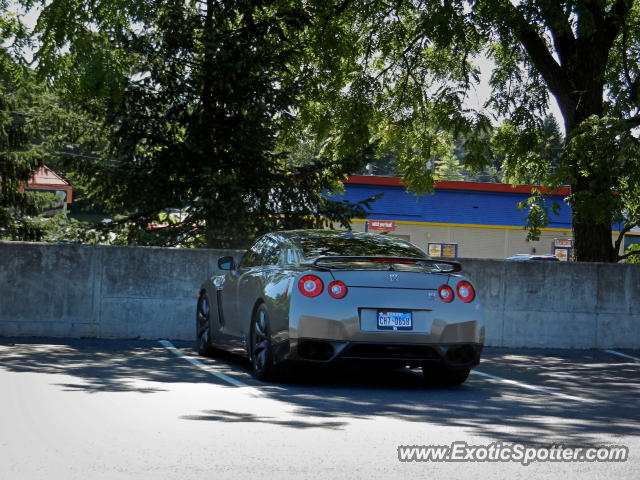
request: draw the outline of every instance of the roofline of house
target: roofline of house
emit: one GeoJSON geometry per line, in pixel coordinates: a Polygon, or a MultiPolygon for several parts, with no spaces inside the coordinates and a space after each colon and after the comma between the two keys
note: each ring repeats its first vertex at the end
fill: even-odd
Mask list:
{"type": "Polygon", "coordinates": [[[42,165],[35,170],[34,170],[27,181],[27,185],[32,185],[36,180],[37,175],[41,172],[46,172],[54,176],[58,181],[59,179],[60,184],[48,184],[40,183],[36,185],[62,185],[69,186],[69,183],[54,171],[45,165],[42,165]]]}
{"type": "Polygon", "coordinates": [[[32,172],[27,182],[20,185],[18,191],[22,193],[25,189],[36,190],[65,190],[67,194],[66,204],[72,204],[73,189],[70,184],[55,172],[45,165],[42,165],[32,172]],[[37,183],[37,177],[40,172],[46,172],[51,175],[61,183],[37,183]]]}

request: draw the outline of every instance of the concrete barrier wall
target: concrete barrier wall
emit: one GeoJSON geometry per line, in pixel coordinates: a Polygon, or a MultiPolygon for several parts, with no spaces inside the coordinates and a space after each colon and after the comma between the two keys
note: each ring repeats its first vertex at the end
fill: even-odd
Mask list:
{"type": "MultiPolygon", "coordinates": [[[[196,296],[203,279],[217,273],[217,257],[228,254],[241,256],[241,251],[35,244],[16,242],[0,242],[0,336],[42,336],[120,338],[165,338],[190,340],[194,338],[196,296]]],[[[640,265],[509,262],[498,260],[462,259],[465,272],[471,278],[484,305],[487,328],[487,345],[514,347],[615,348],[640,348],[640,265]]]]}
{"type": "Polygon", "coordinates": [[[194,338],[196,296],[203,280],[217,272],[217,258],[224,254],[241,255],[240,251],[215,251],[203,249],[178,249],[147,247],[131,247],[55,245],[15,242],[0,242],[0,336],[50,336],[116,338],[157,338],[190,339],[194,338]]]}
{"type": "Polygon", "coordinates": [[[640,265],[597,263],[529,262],[513,262],[501,260],[467,259],[461,261],[465,272],[479,289],[484,308],[487,328],[487,345],[511,347],[613,348],[640,348],[640,265]]]}

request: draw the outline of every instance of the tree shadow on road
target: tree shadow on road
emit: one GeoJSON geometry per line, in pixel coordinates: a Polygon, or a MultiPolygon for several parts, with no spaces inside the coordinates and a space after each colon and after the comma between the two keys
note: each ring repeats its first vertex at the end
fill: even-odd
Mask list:
{"type": "MultiPolygon", "coordinates": [[[[292,380],[282,383],[259,383],[248,377],[249,367],[247,361],[231,355],[201,360],[218,371],[241,379],[272,399],[282,402],[293,414],[292,418],[282,419],[256,411],[242,412],[211,409],[182,416],[183,420],[236,423],[269,423],[297,429],[319,428],[343,430],[351,419],[372,420],[387,418],[425,424],[425,443],[429,443],[429,425],[463,428],[468,434],[490,437],[493,441],[516,442],[534,445],[594,446],[620,443],[620,437],[640,436],[640,410],[637,405],[640,394],[640,365],[611,357],[600,351],[574,351],[487,349],[479,369],[486,373],[588,400],[583,402],[474,375],[461,386],[448,388],[425,384],[421,374],[415,370],[345,369],[302,369],[292,380]]],[[[56,383],[67,390],[88,392],[137,392],[150,394],[167,390],[173,383],[214,383],[232,388],[229,384],[177,357],[156,342],[140,341],[0,339],[0,368],[12,372],[34,372],[67,376],[56,383]]],[[[191,342],[176,343],[182,352],[196,356],[191,342]]]]}
{"type": "Polygon", "coordinates": [[[331,421],[305,420],[301,417],[296,419],[282,419],[272,416],[258,415],[254,413],[243,413],[235,411],[223,410],[207,410],[195,415],[187,415],[180,417],[186,420],[209,421],[227,423],[265,423],[299,429],[320,428],[337,430],[347,425],[347,421],[331,421]]]}
{"type": "Polygon", "coordinates": [[[0,338],[0,369],[16,372],[31,372],[74,377],[68,382],[63,381],[56,384],[70,391],[83,391],[88,393],[107,392],[128,392],[153,393],[166,390],[162,384],[180,382],[211,382],[211,376],[206,373],[178,360],[156,342],[133,340],[55,339],[20,339],[0,338]]]}
{"type": "MultiPolygon", "coordinates": [[[[373,419],[383,417],[463,428],[473,435],[483,435],[498,441],[523,443],[542,446],[557,444],[580,447],[619,443],[619,437],[640,435],[640,410],[636,404],[640,395],[640,365],[615,360],[598,351],[581,352],[536,350],[515,352],[508,350],[495,349],[477,369],[481,371],[584,400],[579,401],[472,374],[462,386],[448,388],[435,385],[426,385],[420,373],[407,369],[396,371],[362,371],[356,372],[314,371],[292,383],[279,385],[266,385],[262,388],[272,397],[296,405],[298,414],[328,418],[356,417],[373,419]]],[[[430,435],[425,431],[426,444],[430,435]]]]}

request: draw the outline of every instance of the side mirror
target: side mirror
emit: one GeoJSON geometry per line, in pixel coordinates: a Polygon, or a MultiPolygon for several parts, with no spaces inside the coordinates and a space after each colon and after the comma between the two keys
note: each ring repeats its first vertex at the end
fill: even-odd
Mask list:
{"type": "Polygon", "coordinates": [[[231,256],[225,256],[219,258],[217,263],[220,270],[224,270],[226,271],[233,270],[235,266],[235,262],[233,257],[231,256]]]}

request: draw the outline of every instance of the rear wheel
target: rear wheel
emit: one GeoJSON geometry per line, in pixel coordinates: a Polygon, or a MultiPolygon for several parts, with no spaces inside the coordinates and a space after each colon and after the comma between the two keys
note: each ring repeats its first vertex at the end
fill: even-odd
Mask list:
{"type": "Polygon", "coordinates": [[[267,308],[263,303],[256,310],[253,316],[250,331],[250,358],[252,365],[252,372],[254,377],[261,381],[268,381],[273,379],[274,375],[274,369],[271,345],[271,332],[267,308]]]}
{"type": "Polygon", "coordinates": [[[198,354],[205,356],[211,356],[214,354],[215,350],[212,345],[211,338],[210,313],[210,305],[207,293],[203,291],[198,298],[196,320],[196,326],[198,350],[198,354]]]}
{"type": "Polygon", "coordinates": [[[437,366],[423,365],[422,368],[424,378],[426,382],[434,383],[439,385],[452,386],[460,385],[466,381],[470,373],[470,368],[456,368],[437,366]]]}

